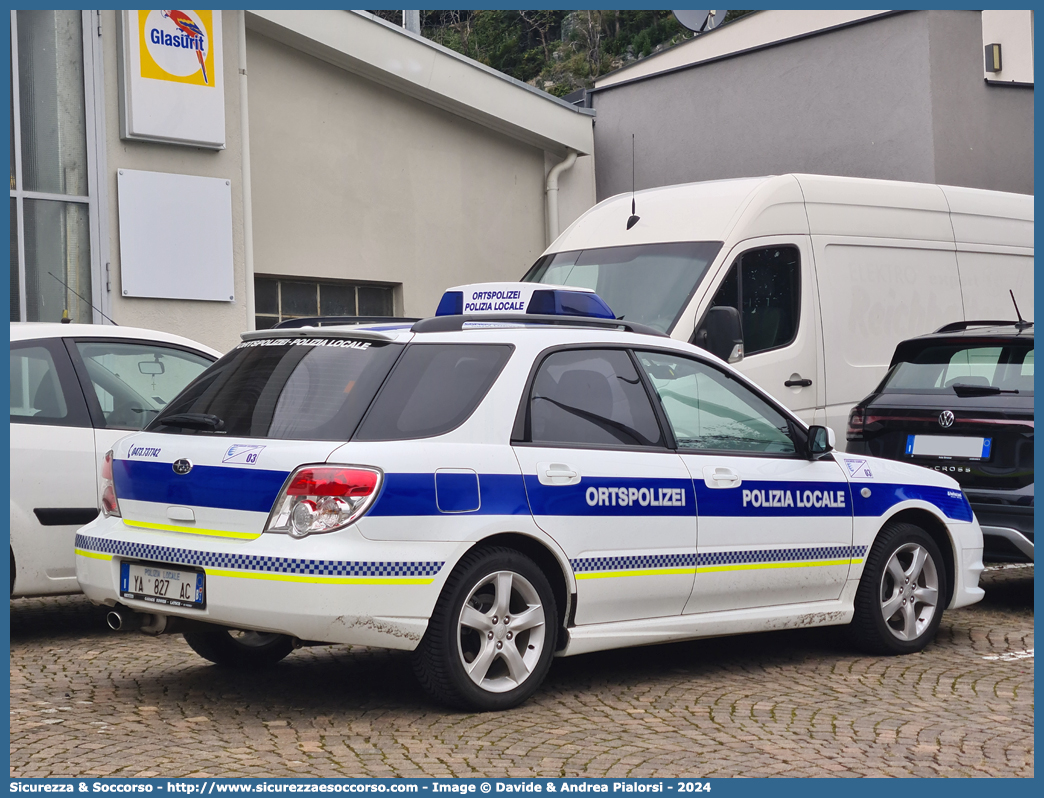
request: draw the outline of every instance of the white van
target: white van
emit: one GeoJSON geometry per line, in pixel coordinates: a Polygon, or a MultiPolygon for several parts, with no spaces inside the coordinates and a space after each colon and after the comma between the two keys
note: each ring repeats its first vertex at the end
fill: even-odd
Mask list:
{"type": "Polygon", "coordinates": [[[926,184],[827,176],[790,174],[686,184],[639,191],[633,196],[636,221],[632,223],[632,194],[619,195],[601,202],[576,220],[548,249],[525,276],[524,280],[593,288],[618,315],[704,346],[725,358],[811,424],[828,425],[842,443],[850,407],[871,392],[885,374],[896,343],[955,321],[975,319],[1016,319],[1008,289],[1013,290],[1024,318],[1033,319],[1033,196],[926,184]],[[730,306],[736,311],[707,311],[730,306]]]}

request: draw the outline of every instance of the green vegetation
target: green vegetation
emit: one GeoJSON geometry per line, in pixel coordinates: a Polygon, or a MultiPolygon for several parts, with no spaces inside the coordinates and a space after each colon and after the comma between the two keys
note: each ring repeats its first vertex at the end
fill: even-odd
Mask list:
{"type": "MultiPolygon", "coordinates": [[[[693,37],[693,33],[682,27],[669,10],[609,11],[487,10],[421,11],[422,33],[426,38],[465,55],[519,80],[561,97],[581,88],[591,88],[598,77],[693,37]]],[[[401,11],[377,11],[371,12],[395,24],[401,24],[401,11]]],[[[751,11],[729,11],[726,23],[751,11]]]]}

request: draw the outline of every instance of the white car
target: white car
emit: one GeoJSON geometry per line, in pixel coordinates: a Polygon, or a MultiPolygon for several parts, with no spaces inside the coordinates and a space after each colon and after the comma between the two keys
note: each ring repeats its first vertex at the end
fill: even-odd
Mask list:
{"type": "Polygon", "coordinates": [[[118,439],[150,422],[177,393],[221,355],[217,351],[177,335],[129,327],[82,324],[16,323],[10,324],[10,544],[12,597],[80,592],[75,573],[74,537],[76,529],[97,516],[100,508],[99,469],[103,457],[118,439]]]}
{"type": "Polygon", "coordinates": [[[119,441],[103,470],[103,515],[77,534],[77,575],[88,597],[114,608],[112,625],[139,623],[147,633],[181,631],[192,648],[215,663],[243,668],[278,661],[303,641],[415,650],[415,670],[425,688],[440,702],[484,710],[510,708],[535,692],[556,655],[788,627],[850,624],[857,642],[879,653],[917,652],[933,638],[943,610],[980,601],[982,533],[957,482],[942,474],[892,461],[836,454],[826,427],[809,427],[718,358],[649,329],[620,320],[590,291],[522,283],[460,287],[446,293],[435,317],[414,324],[254,331],[166,408],[147,430],[119,441]]]}

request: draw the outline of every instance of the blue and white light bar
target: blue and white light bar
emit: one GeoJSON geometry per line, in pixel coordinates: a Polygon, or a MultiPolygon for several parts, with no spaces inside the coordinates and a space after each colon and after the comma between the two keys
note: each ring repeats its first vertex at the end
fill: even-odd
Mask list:
{"type": "Polygon", "coordinates": [[[616,315],[593,290],[577,287],[566,287],[537,283],[515,282],[495,282],[452,287],[445,292],[436,311],[436,316],[457,315],[517,315],[522,314],[568,316],[608,319],[615,319],[616,315]]]}

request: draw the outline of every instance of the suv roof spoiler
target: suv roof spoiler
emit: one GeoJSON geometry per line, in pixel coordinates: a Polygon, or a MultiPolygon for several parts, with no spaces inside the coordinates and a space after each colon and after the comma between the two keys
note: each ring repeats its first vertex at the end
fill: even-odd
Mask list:
{"type": "Polygon", "coordinates": [[[446,315],[427,318],[417,321],[410,330],[416,333],[458,331],[469,327],[478,328],[515,327],[541,325],[549,325],[573,327],[592,327],[604,329],[612,329],[660,337],[669,337],[666,333],[646,325],[622,320],[594,318],[596,317],[534,314],[518,314],[498,315],[489,313],[480,315],[446,315]]]}
{"type": "Polygon", "coordinates": [[[1032,326],[1032,322],[1022,322],[1010,320],[970,320],[966,321],[954,322],[945,325],[934,331],[934,333],[945,333],[965,330],[971,327],[986,327],[1011,326],[1021,329],[1027,326],[1032,326]]]}

